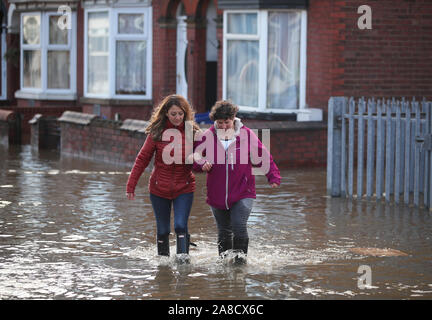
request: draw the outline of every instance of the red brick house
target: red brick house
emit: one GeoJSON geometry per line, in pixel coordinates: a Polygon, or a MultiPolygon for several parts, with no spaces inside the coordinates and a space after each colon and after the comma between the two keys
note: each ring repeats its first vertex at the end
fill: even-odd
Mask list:
{"type": "Polygon", "coordinates": [[[326,140],[325,120],[328,100],[331,96],[432,97],[432,2],[424,0],[344,0],[88,0],[11,0],[2,2],[1,15],[2,23],[1,46],[2,56],[1,71],[1,108],[18,110],[26,120],[36,113],[59,115],[66,109],[77,110],[110,119],[148,119],[154,104],[167,94],[180,93],[188,98],[198,113],[206,112],[216,99],[229,98],[239,105],[242,117],[252,123],[267,121],[266,127],[288,129],[287,138],[274,144],[278,151],[300,146],[299,158],[310,158],[305,163],[325,164],[326,140]],[[358,11],[363,4],[370,7],[371,30],[359,28],[359,20],[364,19],[364,11],[358,11]],[[61,14],[70,18],[70,28],[60,29],[61,14]],[[60,6],[69,6],[71,12],[58,11],[60,6]],[[324,121],[318,130],[316,122],[324,121]]]}

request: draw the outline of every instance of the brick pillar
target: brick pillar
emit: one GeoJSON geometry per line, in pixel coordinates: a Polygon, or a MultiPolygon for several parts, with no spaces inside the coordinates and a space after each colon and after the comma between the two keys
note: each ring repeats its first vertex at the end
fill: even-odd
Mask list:
{"type": "Polygon", "coordinates": [[[219,44],[218,47],[218,61],[217,82],[217,98],[218,100],[222,99],[223,89],[223,15],[218,13],[217,18],[216,25],[217,39],[219,44]]]}
{"type": "Polygon", "coordinates": [[[84,97],[84,73],[85,75],[84,68],[84,43],[87,36],[87,32],[84,28],[84,21],[85,19],[84,14],[84,10],[81,6],[81,2],[79,2],[77,6],[77,44],[76,42],[77,48],[77,58],[76,73],[76,77],[77,85],[76,83],[77,93],[77,102],[79,102],[80,97],[84,97]]]}
{"type": "Polygon", "coordinates": [[[153,101],[155,105],[165,96],[176,92],[176,18],[168,17],[163,13],[162,3],[158,1],[153,1],[153,65],[152,69],[153,75],[153,101]]]}
{"type": "Polygon", "coordinates": [[[194,18],[187,18],[187,29],[188,47],[187,58],[188,98],[197,113],[205,112],[206,106],[205,94],[206,74],[206,19],[194,17],[194,18]]]}
{"type": "Polygon", "coordinates": [[[20,41],[20,35],[17,33],[9,33],[6,35],[7,49],[7,53],[8,57],[7,62],[7,98],[10,102],[10,104],[16,104],[15,92],[19,90],[20,86],[20,49],[19,45],[20,41]]]}

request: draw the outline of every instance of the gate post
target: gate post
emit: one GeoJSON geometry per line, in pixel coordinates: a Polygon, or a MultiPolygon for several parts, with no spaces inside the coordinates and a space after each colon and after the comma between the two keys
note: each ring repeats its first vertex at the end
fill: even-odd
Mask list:
{"type": "MultiPolygon", "coordinates": [[[[427,199],[427,206],[430,212],[431,210],[432,212],[432,150],[429,150],[429,163],[425,165],[429,165],[429,177],[425,177],[428,178],[428,181],[426,190],[424,190],[424,195],[427,199]]],[[[429,102],[426,107],[428,112],[427,113],[427,117],[426,121],[428,122],[428,134],[432,134],[432,102],[429,102]]]]}
{"type": "Polygon", "coordinates": [[[341,138],[342,130],[339,122],[342,117],[343,104],[347,105],[347,97],[330,97],[328,105],[328,129],[327,136],[328,134],[327,155],[327,194],[333,197],[341,197],[341,151],[342,153],[341,138]]]}

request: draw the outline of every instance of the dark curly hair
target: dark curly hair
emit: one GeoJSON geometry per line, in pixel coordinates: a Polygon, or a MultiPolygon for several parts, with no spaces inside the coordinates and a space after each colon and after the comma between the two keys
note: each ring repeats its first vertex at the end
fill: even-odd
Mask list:
{"type": "Polygon", "coordinates": [[[209,118],[213,121],[220,120],[231,119],[235,118],[236,115],[239,110],[239,107],[229,100],[220,100],[215,103],[215,104],[211,109],[209,116],[209,118]]]}

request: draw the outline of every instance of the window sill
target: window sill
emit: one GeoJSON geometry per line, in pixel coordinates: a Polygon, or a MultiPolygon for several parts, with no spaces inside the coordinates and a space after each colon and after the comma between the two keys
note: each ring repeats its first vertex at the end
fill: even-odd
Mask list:
{"type": "Polygon", "coordinates": [[[119,1],[115,1],[111,4],[107,1],[105,5],[104,5],[102,1],[100,4],[93,0],[83,0],[82,3],[82,7],[86,9],[99,8],[107,8],[112,6],[114,8],[120,7],[124,9],[125,8],[136,8],[147,7],[151,6],[151,1],[149,0],[131,0],[121,1],[121,3],[116,3],[119,1]]]}
{"type": "Polygon", "coordinates": [[[302,109],[296,109],[288,110],[285,112],[261,112],[246,110],[239,110],[238,114],[240,118],[248,119],[261,120],[268,120],[272,121],[276,120],[281,121],[295,121],[299,122],[322,121],[323,119],[323,113],[321,109],[309,108],[302,109]]]}
{"type": "Polygon", "coordinates": [[[21,99],[42,100],[52,100],[69,101],[73,101],[77,99],[77,97],[76,93],[56,93],[38,92],[40,93],[32,92],[28,92],[21,90],[15,92],[15,98],[21,99]]]}
{"type": "Polygon", "coordinates": [[[78,101],[82,104],[87,104],[112,105],[116,105],[120,106],[125,105],[130,106],[134,106],[153,105],[153,101],[151,100],[140,100],[122,99],[100,98],[81,97],[78,101]]]}

